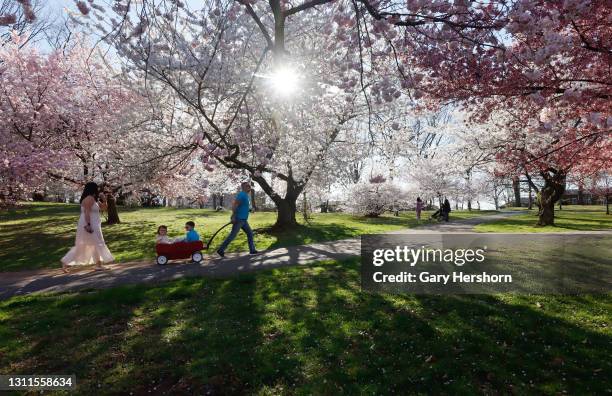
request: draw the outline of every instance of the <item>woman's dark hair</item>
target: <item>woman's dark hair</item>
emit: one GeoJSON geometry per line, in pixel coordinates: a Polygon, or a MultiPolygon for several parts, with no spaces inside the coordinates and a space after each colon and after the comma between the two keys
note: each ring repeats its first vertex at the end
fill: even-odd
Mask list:
{"type": "Polygon", "coordinates": [[[80,199],[80,204],[86,197],[90,196],[94,196],[94,198],[97,202],[98,196],[98,185],[94,182],[88,182],[84,187],[83,192],[80,199]]]}
{"type": "Polygon", "coordinates": [[[419,197],[417,197],[417,202],[421,202],[421,198],[419,197]]]}
{"type": "Polygon", "coordinates": [[[162,229],[166,229],[167,231],[167,226],[165,225],[160,225],[157,230],[157,235],[161,234],[160,233],[161,228],[162,229]]]}

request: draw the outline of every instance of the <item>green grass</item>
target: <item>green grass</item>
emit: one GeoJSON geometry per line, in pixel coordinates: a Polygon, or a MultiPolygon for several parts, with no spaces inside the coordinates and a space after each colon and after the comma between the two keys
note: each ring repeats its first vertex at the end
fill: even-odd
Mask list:
{"type": "Polygon", "coordinates": [[[128,286],[105,290],[68,294],[23,296],[0,302],[0,373],[76,373],[78,384],[77,394],[232,394],[548,394],[603,394],[611,392],[612,355],[612,295],[554,296],[497,295],[493,296],[414,296],[361,293],[358,260],[270,270],[228,279],[187,279],[155,286],[128,286]]]}
{"type": "Polygon", "coordinates": [[[477,225],[474,229],[479,232],[560,232],[607,230],[612,229],[612,215],[606,215],[604,206],[585,206],[573,205],[571,206],[564,206],[562,210],[555,209],[555,226],[536,226],[537,220],[537,210],[533,210],[529,212],[504,219],[498,220],[477,225]]]}
{"type": "MultiPolygon", "coordinates": [[[[80,210],[78,205],[35,203],[0,213],[0,272],[59,267],[59,261],[74,243],[75,229],[80,210]]],[[[105,239],[117,262],[135,261],[154,258],[155,235],[158,225],[164,224],[168,226],[170,235],[176,237],[184,235],[184,223],[189,220],[195,221],[197,230],[205,242],[220,227],[228,222],[229,212],[215,212],[211,210],[162,208],[120,208],[121,224],[103,227],[105,239]]],[[[271,212],[258,212],[251,215],[249,221],[256,234],[255,241],[259,250],[355,237],[364,234],[391,231],[418,225],[413,212],[402,213],[398,218],[388,214],[378,218],[358,217],[340,213],[314,214],[309,224],[305,224],[299,215],[300,226],[294,230],[283,232],[270,232],[265,229],[275,223],[276,214],[271,212]]],[[[248,251],[246,236],[241,232],[238,237],[229,247],[228,251],[248,251]]],[[[453,212],[452,220],[492,213],[487,211],[453,212]]],[[[214,239],[213,247],[218,246],[230,231],[229,226],[214,239]]],[[[432,212],[423,212],[423,219],[427,219],[432,212]]]]}

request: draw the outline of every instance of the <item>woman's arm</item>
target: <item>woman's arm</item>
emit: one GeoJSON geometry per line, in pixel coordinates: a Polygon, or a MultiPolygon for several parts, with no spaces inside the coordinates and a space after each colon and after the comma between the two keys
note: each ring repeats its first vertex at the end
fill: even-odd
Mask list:
{"type": "Polygon", "coordinates": [[[85,228],[88,232],[92,233],[91,224],[91,209],[95,201],[95,199],[91,196],[87,196],[82,203],[82,206],[84,210],[86,224],[85,228]]]}
{"type": "Polygon", "coordinates": [[[99,206],[101,211],[107,211],[107,207],[108,207],[107,203],[107,199],[105,195],[106,194],[100,194],[100,199],[99,206]]]}

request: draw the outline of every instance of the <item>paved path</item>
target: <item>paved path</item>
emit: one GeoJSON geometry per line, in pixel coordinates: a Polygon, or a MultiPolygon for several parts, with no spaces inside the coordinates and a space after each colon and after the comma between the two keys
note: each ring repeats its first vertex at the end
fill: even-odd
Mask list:
{"type": "Polygon", "coordinates": [[[516,215],[524,214],[524,211],[509,211],[492,215],[486,215],[460,220],[448,222],[440,222],[426,225],[414,228],[409,228],[391,232],[393,234],[434,233],[445,232],[443,233],[473,232],[475,225],[502,219],[516,215]]]}
{"type": "Polygon", "coordinates": [[[143,262],[124,263],[107,265],[108,271],[94,271],[92,267],[75,270],[69,274],[64,274],[60,269],[54,270],[25,271],[0,274],[0,299],[36,292],[53,292],[93,288],[103,288],[126,284],[145,283],[154,283],[187,277],[200,276],[222,277],[240,273],[291,265],[300,265],[328,259],[339,260],[360,254],[360,239],[343,240],[269,250],[253,256],[243,253],[228,253],[222,260],[215,255],[205,256],[205,260],[199,264],[176,261],[163,266],[156,265],[150,260],[143,262]]]}
{"type": "MultiPolygon", "coordinates": [[[[325,260],[338,260],[360,255],[360,238],[349,239],[267,250],[253,257],[245,253],[227,254],[223,260],[209,255],[201,264],[171,263],[165,266],[157,266],[150,261],[107,265],[107,271],[93,271],[91,267],[75,270],[69,274],[64,274],[60,269],[52,270],[25,271],[8,273],[0,273],[0,300],[13,296],[39,292],[57,292],[84,289],[94,289],[111,287],[125,284],[148,283],[155,283],[187,277],[201,276],[222,277],[264,269],[293,265],[300,265],[325,260]]],[[[447,223],[442,223],[391,232],[395,234],[426,233],[443,233],[472,232],[474,225],[514,215],[521,212],[509,212],[501,214],[490,215],[447,223]]]]}

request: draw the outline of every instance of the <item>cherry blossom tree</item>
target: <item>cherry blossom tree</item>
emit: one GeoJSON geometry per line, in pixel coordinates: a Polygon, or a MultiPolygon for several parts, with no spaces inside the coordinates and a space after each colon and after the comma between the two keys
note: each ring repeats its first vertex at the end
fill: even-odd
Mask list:
{"type": "MultiPolygon", "coordinates": [[[[385,77],[374,76],[371,81],[359,83],[359,65],[348,58],[328,29],[333,26],[334,9],[330,8],[315,15],[303,12],[303,7],[282,11],[280,2],[271,5],[216,1],[204,4],[200,12],[192,12],[180,2],[146,1],[139,5],[119,2],[103,17],[91,3],[79,5],[81,12],[87,16],[86,23],[93,24],[100,15],[111,26],[98,26],[100,32],[108,31],[107,40],[113,43],[119,54],[128,62],[128,71],[171,88],[182,101],[184,111],[191,116],[194,146],[200,148],[202,161],[211,168],[222,166],[244,172],[259,185],[275,204],[278,210],[277,227],[295,226],[296,201],[312,176],[348,133],[356,127],[357,118],[366,114],[376,103],[369,103],[362,95],[363,85],[385,77]],[[282,186],[272,187],[271,179],[282,180],[282,186]],[[138,15],[138,20],[132,21],[133,15],[138,15]]],[[[400,91],[387,89],[381,95],[385,100],[400,96],[400,91]]]]}
{"type": "MultiPolygon", "coordinates": [[[[207,173],[206,176],[208,183],[206,190],[209,199],[212,203],[213,209],[217,209],[219,207],[227,207],[233,203],[231,202],[224,202],[224,198],[226,194],[233,194],[238,191],[240,183],[244,178],[228,169],[223,168],[219,168],[212,172],[207,173]]],[[[254,200],[250,203],[254,206],[256,205],[254,200]]]]}
{"type": "Polygon", "coordinates": [[[605,0],[587,1],[500,0],[487,2],[398,0],[308,1],[215,1],[204,3],[201,12],[190,12],[182,1],[139,1],[117,1],[110,12],[93,1],[76,3],[90,26],[96,26],[136,69],[174,88],[202,125],[202,141],[214,162],[250,173],[279,208],[279,224],[294,224],[295,200],[313,172],[313,163],[319,162],[362,106],[366,107],[367,129],[373,133],[372,124],[380,103],[392,102],[405,94],[422,106],[449,101],[471,109],[477,122],[485,122],[498,110],[513,113],[506,125],[506,165],[526,174],[536,173],[543,178],[541,224],[554,223],[553,203],[560,195],[570,164],[581,164],[578,169],[609,168],[611,116],[609,71],[610,53],[609,25],[610,5],[605,0]],[[318,87],[300,103],[279,101],[278,95],[261,95],[260,76],[267,76],[285,86],[290,79],[283,65],[299,69],[304,78],[318,87]],[[287,182],[283,197],[269,186],[272,172],[287,182]],[[260,146],[249,151],[237,131],[255,137],[260,146]],[[289,136],[288,130],[300,131],[304,139],[281,139],[289,136]],[[289,163],[278,150],[290,147],[289,163]],[[323,135],[323,144],[311,144],[323,135]],[[324,37],[313,38],[320,31],[324,37]],[[312,117],[301,117],[305,111],[312,117]]]}
{"type": "Polygon", "coordinates": [[[351,200],[346,202],[346,206],[351,213],[362,215],[368,217],[378,217],[386,211],[393,210],[395,205],[405,199],[404,193],[395,185],[389,182],[386,178],[381,175],[372,176],[368,181],[358,183],[352,186],[350,190],[351,200]]]}
{"type": "Polygon", "coordinates": [[[495,210],[499,210],[502,196],[508,185],[508,180],[504,174],[497,172],[495,166],[490,166],[484,167],[480,173],[480,177],[477,184],[477,190],[485,196],[493,199],[495,210]]]}
{"type": "Polygon", "coordinates": [[[0,153],[2,164],[3,200],[13,199],[42,184],[47,176],[46,170],[68,166],[66,159],[68,151],[63,143],[65,137],[77,135],[82,127],[78,95],[72,89],[78,88],[82,76],[75,76],[73,86],[65,83],[69,63],[64,62],[59,52],[46,56],[41,55],[31,48],[21,48],[20,36],[13,35],[12,42],[4,46],[0,53],[0,113],[4,121],[0,127],[2,145],[0,153]]]}
{"type": "MultiPolygon", "coordinates": [[[[411,85],[417,86],[431,99],[460,101],[473,112],[475,122],[485,122],[500,111],[506,113],[504,125],[498,125],[506,132],[505,145],[498,158],[510,173],[525,173],[530,181],[530,174],[535,173],[543,179],[539,225],[554,224],[554,204],[562,194],[568,172],[591,174],[594,170],[610,168],[612,117],[611,113],[609,69],[611,52],[609,23],[610,5],[604,1],[526,1],[478,3],[458,2],[449,7],[466,11],[462,18],[457,17],[460,26],[454,27],[446,23],[407,28],[402,39],[408,42],[407,50],[398,56],[412,73],[406,80],[411,85]],[[428,40],[421,40],[425,32],[428,40]]],[[[405,15],[384,13],[381,19],[410,18],[405,15]]],[[[408,6],[414,5],[413,12],[426,9],[420,2],[410,2],[408,6]]]]}
{"type": "Polygon", "coordinates": [[[590,189],[593,193],[604,197],[604,203],[606,207],[606,214],[610,216],[610,201],[612,198],[612,178],[611,174],[606,172],[602,172],[594,176],[591,188],[590,189]]]}
{"type": "Polygon", "coordinates": [[[38,41],[53,25],[53,21],[51,17],[43,12],[45,2],[38,0],[0,0],[0,47],[12,40],[13,34],[17,34],[27,38],[20,41],[20,45],[24,46],[29,43],[38,41]]]}
{"type": "Polygon", "coordinates": [[[539,216],[538,225],[554,225],[554,205],[564,193],[568,179],[568,175],[572,174],[574,179],[580,184],[580,180],[595,173],[605,171],[612,166],[610,155],[612,144],[603,126],[589,127],[590,133],[581,128],[581,119],[568,120],[556,115],[562,110],[543,109],[536,120],[521,112],[505,111],[492,125],[503,133],[489,135],[489,149],[495,152],[499,172],[512,178],[524,174],[529,186],[540,196],[539,216]],[[536,181],[541,179],[542,185],[536,181]]]}
{"type": "Polygon", "coordinates": [[[81,43],[64,50],[53,51],[49,54],[42,54],[29,46],[22,46],[21,37],[14,35],[11,41],[0,50],[0,116],[5,121],[0,126],[0,179],[2,183],[1,200],[5,202],[15,200],[43,187],[51,180],[58,180],[71,184],[77,188],[87,181],[96,180],[109,192],[109,223],[119,222],[114,199],[116,194],[125,194],[144,187],[179,192],[182,178],[194,182],[188,170],[193,159],[186,153],[181,156],[167,156],[168,151],[183,150],[185,142],[180,141],[181,135],[173,132],[165,134],[161,126],[165,124],[151,117],[147,103],[103,62],[100,56],[81,43]],[[166,136],[172,136],[171,143],[166,136]]]}
{"type": "MultiPolygon", "coordinates": [[[[541,192],[542,202],[539,223],[545,225],[554,223],[553,204],[562,193],[565,178],[569,170],[591,172],[595,169],[610,169],[610,130],[612,126],[609,71],[611,51],[609,26],[610,6],[607,1],[535,1],[531,0],[478,2],[415,1],[401,2],[390,0],[375,3],[364,0],[337,18],[351,25],[346,19],[355,16],[368,27],[366,16],[372,17],[371,34],[350,35],[344,41],[370,44],[372,36],[376,39],[372,48],[395,57],[402,87],[408,88],[412,97],[460,104],[471,111],[475,122],[487,122],[498,110],[511,113],[502,129],[507,132],[505,152],[499,158],[505,160],[508,172],[536,172],[545,182],[541,192]],[[528,135],[529,144],[525,146],[524,134],[528,135]]],[[[345,35],[340,31],[337,36],[342,40],[345,35]]]]}

